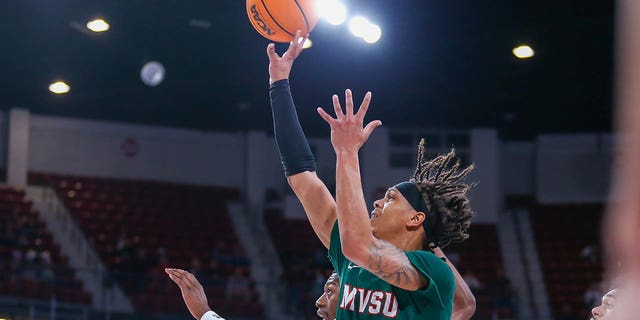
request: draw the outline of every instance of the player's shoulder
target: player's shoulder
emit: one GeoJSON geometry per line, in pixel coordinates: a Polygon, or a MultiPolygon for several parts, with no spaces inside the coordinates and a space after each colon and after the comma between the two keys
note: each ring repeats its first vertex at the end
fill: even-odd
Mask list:
{"type": "Polygon", "coordinates": [[[411,263],[418,269],[424,270],[428,270],[428,274],[433,278],[448,279],[453,279],[453,273],[444,260],[436,255],[432,252],[423,250],[417,250],[413,251],[407,251],[406,254],[411,263]]]}
{"type": "Polygon", "coordinates": [[[433,253],[433,252],[425,250],[414,250],[410,251],[406,251],[405,253],[406,253],[408,257],[412,257],[416,259],[424,260],[430,263],[437,264],[446,264],[445,260],[444,260],[433,253]]]}

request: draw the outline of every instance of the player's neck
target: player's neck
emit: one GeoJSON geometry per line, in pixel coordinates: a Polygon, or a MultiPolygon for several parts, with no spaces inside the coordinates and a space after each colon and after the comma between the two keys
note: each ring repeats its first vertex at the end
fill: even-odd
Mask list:
{"type": "Polygon", "coordinates": [[[393,239],[387,240],[389,242],[393,244],[398,248],[404,251],[408,251],[423,250],[423,246],[422,241],[423,237],[420,233],[412,232],[410,233],[404,233],[399,235],[393,239]]]}

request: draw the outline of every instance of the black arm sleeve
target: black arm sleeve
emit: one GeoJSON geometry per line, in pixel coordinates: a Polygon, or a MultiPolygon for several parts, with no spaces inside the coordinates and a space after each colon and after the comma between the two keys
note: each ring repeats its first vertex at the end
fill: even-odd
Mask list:
{"type": "Polygon", "coordinates": [[[306,171],[316,171],[315,159],[298,119],[297,113],[291,93],[289,82],[285,79],[273,83],[270,87],[270,98],[274,127],[274,132],[277,146],[279,150],[286,177],[306,171]]]}

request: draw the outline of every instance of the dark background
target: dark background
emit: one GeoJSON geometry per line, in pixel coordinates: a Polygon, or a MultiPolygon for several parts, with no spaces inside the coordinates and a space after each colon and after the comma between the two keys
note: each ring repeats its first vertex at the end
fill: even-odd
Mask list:
{"type": "MultiPolygon", "coordinates": [[[[351,87],[359,100],[367,89],[375,94],[369,117],[379,118],[388,126],[431,128],[496,127],[504,139],[529,139],[540,133],[559,132],[610,131],[612,115],[613,39],[614,1],[590,0],[494,1],[446,0],[345,0],[350,16],[362,14],[382,27],[383,36],[377,44],[369,45],[351,35],[346,25],[335,27],[321,20],[311,35],[315,46],[304,52],[295,65],[292,77],[293,88],[303,125],[310,135],[328,135],[328,129],[315,112],[316,105],[330,106],[330,95],[351,87]],[[531,44],[537,54],[532,60],[519,60],[512,55],[512,48],[521,43],[531,44]]],[[[0,29],[4,46],[0,52],[0,108],[23,107],[34,113],[220,131],[271,130],[267,88],[267,60],[264,52],[267,42],[253,30],[246,16],[244,1],[200,0],[184,1],[106,0],[5,0],[0,29]],[[167,74],[164,82],[156,88],[147,87],[139,79],[140,67],[150,59],[164,63],[167,74]],[[107,33],[93,34],[82,27],[94,17],[104,17],[112,27],[107,33]],[[48,85],[56,79],[65,79],[73,89],[68,95],[56,96],[47,91],[48,85]],[[210,28],[190,27],[192,19],[210,22],[210,28]]]]}

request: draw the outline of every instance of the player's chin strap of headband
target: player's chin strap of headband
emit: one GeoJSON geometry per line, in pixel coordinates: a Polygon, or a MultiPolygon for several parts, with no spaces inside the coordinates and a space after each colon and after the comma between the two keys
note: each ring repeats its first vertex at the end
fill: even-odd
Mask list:
{"type": "Polygon", "coordinates": [[[435,230],[434,230],[428,226],[432,226],[437,222],[434,218],[430,213],[428,209],[424,199],[416,184],[412,182],[402,182],[395,185],[394,187],[403,195],[416,211],[424,213],[426,217],[423,223],[423,227],[428,238],[431,241],[438,247],[438,240],[436,237],[435,230]]]}

